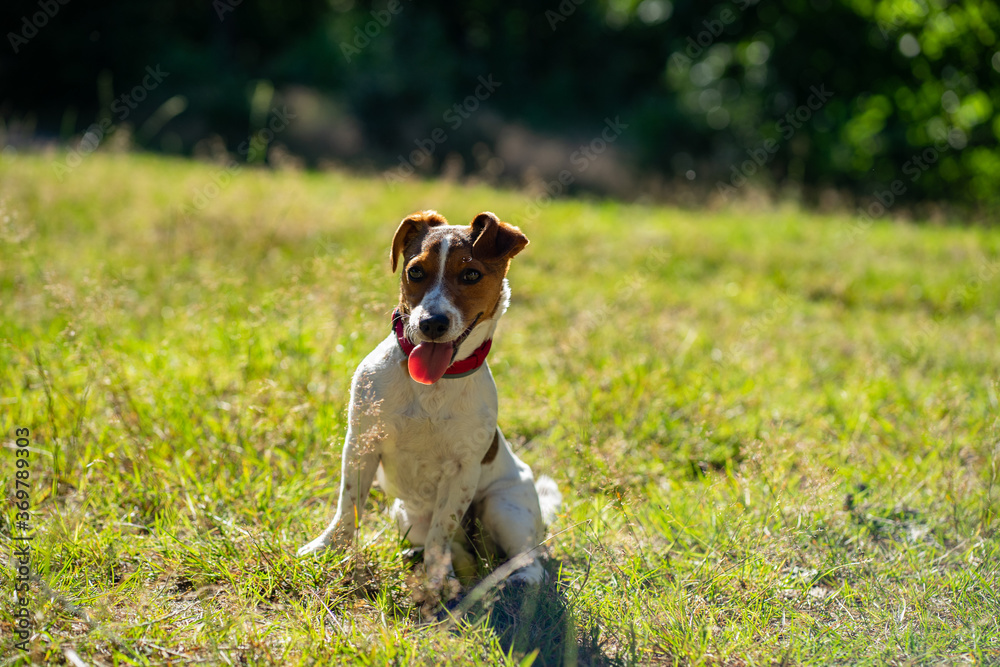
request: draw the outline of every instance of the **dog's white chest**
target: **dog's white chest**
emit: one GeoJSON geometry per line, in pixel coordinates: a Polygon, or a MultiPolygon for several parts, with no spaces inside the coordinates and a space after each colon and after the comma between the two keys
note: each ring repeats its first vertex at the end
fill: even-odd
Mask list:
{"type": "Polygon", "coordinates": [[[457,379],[445,379],[430,387],[416,385],[404,373],[390,381],[396,390],[388,395],[382,406],[382,418],[391,423],[394,437],[387,439],[381,452],[381,469],[378,479],[389,495],[399,498],[414,506],[431,507],[435,501],[442,482],[454,478],[464,466],[479,462],[492,441],[497,425],[497,403],[495,386],[488,368],[483,368],[474,375],[457,379]]]}

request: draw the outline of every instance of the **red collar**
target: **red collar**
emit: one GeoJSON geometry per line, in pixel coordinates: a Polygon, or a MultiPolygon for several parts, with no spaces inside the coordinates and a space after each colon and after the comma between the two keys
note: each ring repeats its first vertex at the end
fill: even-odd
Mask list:
{"type": "MultiPolygon", "coordinates": [[[[470,375],[476,371],[485,363],[492,344],[492,339],[487,339],[468,357],[454,362],[449,366],[443,377],[452,379],[470,375]]],[[[396,336],[397,342],[404,355],[408,356],[416,346],[405,334],[402,314],[397,307],[392,314],[392,328],[396,336]]]]}

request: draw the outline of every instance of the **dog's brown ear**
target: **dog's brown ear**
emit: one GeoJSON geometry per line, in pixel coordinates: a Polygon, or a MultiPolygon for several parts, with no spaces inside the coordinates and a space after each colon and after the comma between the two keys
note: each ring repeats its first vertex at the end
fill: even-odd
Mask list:
{"type": "Polygon", "coordinates": [[[481,260],[508,260],[520,252],[528,245],[529,241],[519,228],[502,221],[494,214],[490,212],[482,212],[472,221],[473,255],[481,260]]]}
{"type": "Polygon", "coordinates": [[[434,210],[427,210],[414,213],[402,221],[396,231],[391,246],[390,254],[392,273],[396,271],[399,256],[416,236],[424,232],[431,227],[447,224],[446,219],[434,210]]]}

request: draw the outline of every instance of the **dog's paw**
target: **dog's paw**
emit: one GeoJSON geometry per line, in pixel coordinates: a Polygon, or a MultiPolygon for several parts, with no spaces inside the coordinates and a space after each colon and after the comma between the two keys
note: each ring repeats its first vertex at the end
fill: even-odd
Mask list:
{"type": "Polygon", "coordinates": [[[428,576],[425,564],[420,564],[414,569],[407,581],[410,591],[412,601],[418,606],[425,617],[433,616],[438,609],[444,604],[459,597],[462,591],[462,584],[451,571],[442,576],[428,576]]]}
{"type": "Polygon", "coordinates": [[[534,586],[539,586],[546,582],[548,574],[537,561],[532,563],[516,571],[509,576],[507,580],[508,584],[534,586]]]}
{"type": "Polygon", "coordinates": [[[320,536],[301,547],[297,550],[296,555],[298,557],[302,557],[319,554],[326,550],[330,545],[330,540],[325,536],[320,536]]]}
{"type": "Polygon", "coordinates": [[[457,598],[462,590],[461,582],[453,575],[449,575],[439,580],[428,581],[426,585],[426,589],[438,598],[439,602],[445,602],[457,598]]]}

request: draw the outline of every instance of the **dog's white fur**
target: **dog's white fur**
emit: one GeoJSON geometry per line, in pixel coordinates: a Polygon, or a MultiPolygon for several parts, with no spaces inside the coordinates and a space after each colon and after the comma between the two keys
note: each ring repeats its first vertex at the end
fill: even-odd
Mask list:
{"type": "MultiPolygon", "coordinates": [[[[497,389],[488,364],[466,377],[444,378],[431,385],[418,384],[409,377],[406,358],[392,332],[361,363],[353,377],[338,504],[334,518],[321,535],[298,550],[299,556],[318,552],[330,546],[342,548],[351,542],[374,476],[395,501],[392,511],[400,530],[413,545],[423,545],[428,589],[439,590],[454,573],[455,563],[466,567],[468,555],[455,538],[467,509],[473,505],[487,541],[509,557],[529,553],[529,563],[514,573],[509,580],[539,585],[546,575],[534,552],[562,499],[554,482],[543,475],[536,488],[531,469],[516,456],[497,426],[498,404],[497,389]],[[492,461],[483,461],[496,436],[499,446],[492,461]]],[[[500,305],[492,318],[478,322],[460,346],[454,359],[465,359],[495,332],[498,320],[509,304],[509,285],[504,278],[500,305]]],[[[409,316],[406,330],[419,339],[418,320],[429,310],[458,313],[442,290],[432,287],[409,316]]],[[[463,331],[459,328],[444,338],[454,338],[463,331]]],[[[460,325],[461,317],[452,317],[453,328],[460,325]]]]}

